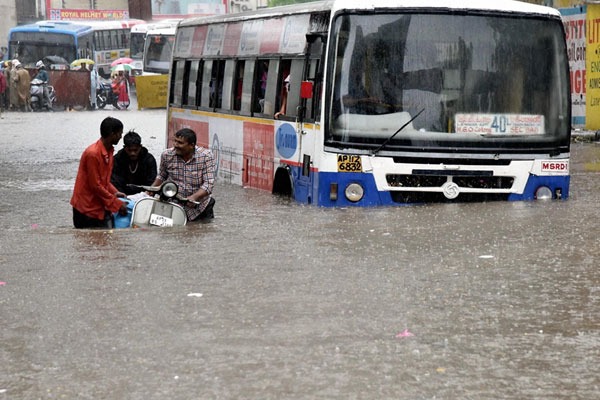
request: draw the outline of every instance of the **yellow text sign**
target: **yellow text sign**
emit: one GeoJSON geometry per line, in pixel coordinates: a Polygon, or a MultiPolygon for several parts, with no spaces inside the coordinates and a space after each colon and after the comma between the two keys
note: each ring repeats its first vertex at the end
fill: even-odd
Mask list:
{"type": "Polygon", "coordinates": [[[144,75],[135,77],[137,98],[138,106],[138,110],[144,108],[166,108],[168,99],[167,97],[168,89],[168,75],[144,75]]]}

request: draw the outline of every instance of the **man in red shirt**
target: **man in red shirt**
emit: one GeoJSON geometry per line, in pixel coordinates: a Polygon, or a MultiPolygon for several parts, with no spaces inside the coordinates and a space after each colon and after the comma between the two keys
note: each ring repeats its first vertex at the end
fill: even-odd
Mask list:
{"type": "Polygon", "coordinates": [[[122,215],[127,215],[127,207],[125,202],[121,201],[118,197],[125,197],[124,193],[119,192],[110,182],[114,159],[113,155],[115,146],[121,138],[123,130],[123,125],[121,121],[111,117],[107,117],[102,122],[100,126],[101,137],[98,141],[86,148],[81,157],[73,194],[70,203],[73,208],[73,221],[75,228],[114,228],[113,213],[118,211],[122,215]]]}

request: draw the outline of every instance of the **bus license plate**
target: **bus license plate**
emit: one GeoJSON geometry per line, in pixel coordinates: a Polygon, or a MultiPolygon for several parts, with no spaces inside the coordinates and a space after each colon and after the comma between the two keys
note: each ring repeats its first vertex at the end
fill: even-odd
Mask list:
{"type": "Polygon", "coordinates": [[[153,225],[161,227],[172,227],[173,225],[173,220],[170,218],[165,217],[161,215],[153,214],[151,214],[150,219],[150,224],[153,225]]]}
{"type": "Polygon", "coordinates": [[[361,157],[357,155],[341,155],[341,154],[337,156],[337,164],[338,172],[362,172],[362,168],[361,157]]]}

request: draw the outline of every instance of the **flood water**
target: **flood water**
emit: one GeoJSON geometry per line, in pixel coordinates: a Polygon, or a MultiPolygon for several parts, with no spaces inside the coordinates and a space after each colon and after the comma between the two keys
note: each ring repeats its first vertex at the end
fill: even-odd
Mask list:
{"type": "Polygon", "coordinates": [[[528,399],[593,399],[600,393],[600,259],[598,207],[600,192],[600,144],[573,143],[571,199],[559,202],[440,204],[378,209],[328,209],[299,205],[266,193],[217,183],[214,221],[172,229],[81,231],[73,229],[69,201],[81,151],[99,137],[99,124],[108,114],[123,120],[126,130],[136,129],[157,159],[164,146],[165,110],[105,112],[6,113],[0,127],[0,399],[528,399]]]}

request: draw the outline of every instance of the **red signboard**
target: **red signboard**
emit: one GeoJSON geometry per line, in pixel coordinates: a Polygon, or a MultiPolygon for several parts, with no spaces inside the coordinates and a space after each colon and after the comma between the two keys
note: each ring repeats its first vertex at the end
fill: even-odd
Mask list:
{"type": "Polygon", "coordinates": [[[244,162],[245,168],[244,173],[243,184],[247,185],[251,187],[266,190],[271,190],[272,186],[274,170],[273,160],[274,148],[274,140],[273,125],[268,125],[250,122],[244,122],[244,140],[244,162]]]}
{"type": "Polygon", "coordinates": [[[118,20],[129,19],[129,11],[125,10],[94,10],[72,9],[65,9],[47,8],[47,17],[51,20],[118,20]]]}

